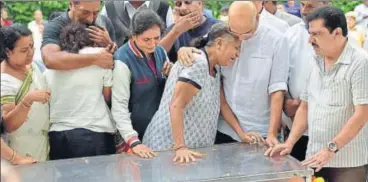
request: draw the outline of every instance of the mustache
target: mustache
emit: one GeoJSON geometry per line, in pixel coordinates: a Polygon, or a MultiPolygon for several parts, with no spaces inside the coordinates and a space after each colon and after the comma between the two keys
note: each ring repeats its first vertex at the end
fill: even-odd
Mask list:
{"type": "Polygon", "coordinates": [[[314,47],[318,47],[317,48],[319,47],[317,44],[313,43],[310,44],[314,47]]]}

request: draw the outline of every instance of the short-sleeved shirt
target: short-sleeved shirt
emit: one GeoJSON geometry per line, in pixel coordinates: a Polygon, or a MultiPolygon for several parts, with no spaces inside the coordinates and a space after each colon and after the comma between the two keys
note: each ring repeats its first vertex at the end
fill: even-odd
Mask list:
{"type": "MultiPolygon", "coordinates": [[[[213,25],[219,22],[219,20],[213,18],[207,17],[205,21],[201,25],[196,28],[195,28],[183,33],[175,42],[173,46],[169,52],[168,53],[168,54],[170,61],[175,63],[177,60],[177,51],[182,47],[186,47],[191,46],[192,40],[193,40],[197,38],[208,36],[207,35],[213,25]]],[[[166,32],[168,32],[172,30],[172,28],[176,25],[173,25],[169,27],[166,32]]]]}
{"type": "MultiPolygon", "coordinates": [[[[315,60],[316,64],[312,68],[306,80],[305,90],[301,93],[300,99],[308,103],[308,129],[309,141],[307,151],[307,156],[312,156],[324,148],[342,129],[353,115],[355,111],[354,106],[368,104],[368,54],[362,49],[347,43],[343,51],[338,60],[330,70],[325,71],[324,66],[324,61],[323,57],[317,56],[315,60]]],[[[354,138],[354,139],[341,149],[336,154],[324,167],[340,168],[356,167],[368,164],[368,124],[365,125],[354,138]]]]}
{"type": "MultiPolygon", "coordinates": [[[[53,20],[47,23],[44,30],[43,35],[42,45],[41,48],[44,46],[48,44],[55,44],[60,45],[60,34],[63,27],[64,27],[71,22],[71,20],[68,15],[68,12],[65,12],[53,20]]],[[[110,37],[112,41],[115,41],[115,34],[113,26],[109,18],[103,15],[99,15],[96,20],[96,24],[105,28],[106,28],[109,33],[110,37]]]]}
{"type": "MultiPolygon", "coordinates": [[[[112,87],[112,70],[104,69],[94,65],[92,66],[77,69],[64,71],[65,70],[48,70],[44,73],[46,78],[47,86],[51,93],[50,106],[50,118],[51,126],[50,131],[64,131],[79,128],[88,129],[95,132],[100,132],[115,133],[115,127],[110,118],[110,112],[104,99],[103,92],[103,87],[112,87]]],[[[79,54],[94,54],[102,50],[103,48],[88,47],[79,51],[79,54]]]]}
{"type": "Polygon", "coordinates": [[[184,117],[184,135],[185,145],[191,148],[206,147],[210,146],[214,144],[217,129],[217,125],[220,109],[220,76],[219,71],[214,78],[209,73],[209,63],[204,52],[196,57],[194,64],[190,67],[185,67],[178,62],[173,67],[168,78],[160,105],[158,110],[155,114],[149,125],[143,138],[143,143],[155,150],[166,150],[173,146],[173,140],[169,107],[173,96],[175,87],[177,82],[180,81],[186,82],[191,84],[200,90],[192,99],[185,108],[184,117]]]}

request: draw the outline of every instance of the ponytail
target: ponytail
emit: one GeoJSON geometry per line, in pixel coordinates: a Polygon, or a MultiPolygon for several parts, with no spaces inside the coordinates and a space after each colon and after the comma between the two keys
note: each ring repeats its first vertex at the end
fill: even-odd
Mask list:
{"type": "Polygon", "coordinates": [[[190,47],[194,47],[199,49],[204,47],[208,44],[209,40],[209,38],[206,34],[206,36],[193,39],[190,44],[190,47]]]}

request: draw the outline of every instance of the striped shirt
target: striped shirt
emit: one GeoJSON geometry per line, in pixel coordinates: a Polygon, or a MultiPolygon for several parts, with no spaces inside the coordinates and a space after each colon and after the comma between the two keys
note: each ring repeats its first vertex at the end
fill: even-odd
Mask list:
{"type": "MultiPolygon", "coordinates": [[[[307,79],[305,88],[301,95],[301,100],[308,102],[308,129],[309,141],[307,151],[307,156],[311,156],[322,150],[341,130],[354,113],[354,106],[359,105],[368,104],[368,54],[362,49],[347,43],[343,51],[335,65],[329,71],[325,71],[324,66],[324,58],[316,55],[315,59],[316,63],[312,68],[307,79]]],[[[368,125],[366,124],[352,141],[346,145],[327,163],[325,167],[333,167],[337,168],[362,166],[368,164],[368,125]]]]}

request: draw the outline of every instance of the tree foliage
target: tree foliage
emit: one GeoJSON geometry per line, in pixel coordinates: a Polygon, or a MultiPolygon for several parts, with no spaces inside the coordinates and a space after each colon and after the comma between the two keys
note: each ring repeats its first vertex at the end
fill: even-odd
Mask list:
{"type": "MultiPolygon", "coordinates": [[[[33,20],[33,14],[35,10],[40,9],[44,13],[44,17],[46,20],[50,13],[54,11],[65,11],[68,6],[68,1],[66,0],[64,1],[42,1],[34,2],[14,1],[10,1],[6,3],[10,18],[17,22],[25,24],[33,20]]],[[[355,0],[333,0],[333,5],[341,8],[345,12],[353,10],[355,6],[362,2],[359,0],[353,1],[355,0]]],[[[230,0],[218,1],[212,1],[208,0],[206,3],[206,8],[211,9],[215,17],[219,17],[221,7],[232,2],[230,0]]],[[[173,5],[172,1],[170,4],[173,5]]]]}

